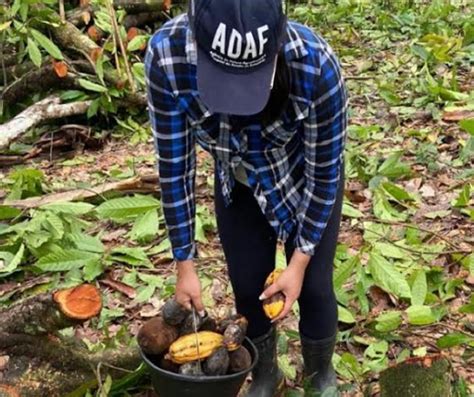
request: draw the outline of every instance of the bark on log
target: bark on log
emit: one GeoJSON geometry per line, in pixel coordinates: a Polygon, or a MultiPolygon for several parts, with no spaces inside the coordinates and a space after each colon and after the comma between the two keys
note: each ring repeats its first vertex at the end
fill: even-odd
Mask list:
{"type": "Polygon", "coordinates": [[[134,370],[141,361],[136,348],[124,348],[92,353],[77,339],[66,339],[53,332],[79,323],[97,314],[99,292],[93,285],[83,285],[75,288],[58,292],[54,294],[43,294],[24,300],[0,312],[0,357],[3,357],[3,365],[0,369],[0,395],[13,396],[17,393],[21,396],[39,397],[50,396],[62,396],[76,389],[85,383],[93,383],[96,378],[95,370],[100,369],[101,375],[109,374],[113,377],[120,377],[124,375],[124,370],[134,370]],[[78,307],[82,314],[77,318],[78,307]],[[61,301],[62,307],[57,301],[61,301]]]}
{"type": "Polygon", "coordinates": [[[54,69],[54,65],[50,64],[45,64],[40,68],[38,69],[31,63],[29,71],[19,67],[18,68],[25,72],[21,77],[5,89],[2,94],[1,97],[7,104],[19,102],[26,97],[31,95],[36,92],[48,92],[53,88],[54,89],[60,88],[65,89],[77,87],[76,76],[70,72],[64,77],[59,77],[54,69]]]}
{"type": "MultiPolygon", "coordinates": [[[[129,13],[137,13],[155,11],[163,11],[167,12],[170,10],[172,1],[170,0],[113,0],[114,8],[123,8],[129,13]]],[[[186,2],[183,0],[174,0],[172,4],[183,4],[186,2]]]]}
{"type": "Polygon", "coordinates": [[[28,108],[16,116],[8,122],[0,126],[0,149],[7,147],[12,141],[20,136],[33,127],[44,121],[51,119],[61,118],[74,115],[86,113],[92,101],[88,101],[63,104],[58,96],[53,95],[44,99],[28,108]]]}
{"type": "Polygon", "coordinates": [[[158,176],[155,174],[146,174],[121,181],[108,183],[88,189],[80,189],[52,194],[38,197],[34,197],[22,200],[5,201],[1,204],[22,209],[36,208],[47,204],[60,202],[81,201],[111,192],[136,193],[154,193],[158,192],[158,176]]]}
{"type": "Polygon", "coordinates": [[[402,363],[388,369],[381,373],[380,380],[380,397],[424,397],[428,396],[447,397],[451,397],[451,367],[449,361],[445,358],[441,356],[426,356],[428,357],[409,359],[402,363]]]}

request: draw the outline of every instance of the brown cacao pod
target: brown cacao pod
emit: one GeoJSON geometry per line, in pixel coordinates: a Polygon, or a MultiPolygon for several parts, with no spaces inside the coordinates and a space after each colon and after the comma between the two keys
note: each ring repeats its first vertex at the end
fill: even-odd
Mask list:
{"type": "Polygon", "coordinates": [[[170,372],[177,373],[179,372],[180,366],[165,357],[162,357],[159,364],[160,368],[170,372]]]}
{"type": "Polygon", "coordinates": [[[165,322],[161,316],[158,316],[147,321],[141,328],[138,333],[137,338],[139,344],[141,348],[146,354],[159,355],[166,351],[179,336],[177,328],[169,325],[165,322]]]}
{"type": "Polygon", "coordinates": [[[162,314],[163,318],[167,324],[174,326],[178,326],[183,323],[183,322],[190,313],[185,307],[180,304],[174,299],[169,299],[165,304],[162,309],[162,314]]]}
{"type": "Polygon", "coordinates": [[[230,351],[237,350],[241,345],[245,337],[245,334],[240,326],[236,323],[231,323],[224,332],[223,337],[224,335],[223,343],[226,348],[230,351]]]}
{"type": "Polygon", "coordinates": [[[183,336],[176,340],[169,348],[169,359],[178,364],[182,364],[206,358],[213,354],[217,349],[223,346],[223,336],[220,334],[208,331],[202,331],[183,336]]]}
{"type": "Polygon", "coordinates": [[[229,366],[229,354],[225,347],[221,347],[216,350],[203,364],[203,370],[206,375],[215,376],[220,376],[226,374],[229,366]]]}
{"type": "Polygon", "coordinates": [[[252,360],[251,356],[248,350],[244,346],[240,346],[238,349],[229,353],[229,373],[236,373],[247,369],[251,366],[252,360]]]}

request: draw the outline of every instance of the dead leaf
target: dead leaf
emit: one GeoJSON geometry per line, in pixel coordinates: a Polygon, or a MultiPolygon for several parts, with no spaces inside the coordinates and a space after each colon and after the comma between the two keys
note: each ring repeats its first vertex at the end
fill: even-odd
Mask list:
{"type": "Polygon", "coordinates": [[[468,110],[462,110],[458,111],[444,112],[442,117],[443,121],[450,122],[458,122],[463,120],[466,119],[474,118],[474,111],[468,110]]]}
{"type": "Polygon", "coordinates": [[[436,196],[436,194],[435,190],[432,186],[428,184],[424,184],[420,189],[420,192],[423,198],[431,198],[436,196]]]}
{"type": "Polygon", "coordinates": [[[95,42],[98,42],[103,36],[102,31],[98,29],[95,25],[88,27],[87,32],[88,36],[95,42]]]}
{"type": "Polygon", "coordinates": [[[10,357],[7,355],[2,355],[4,356],[0,356],[0,371],[1,371],[5,370],[8,364],[10,357]]]}
{"type": "Polygon", "coordinates": [[[130,41],[134,38],[139,35],[139,31],[136,27],[132,27],[128,30],[127,35],[127,40],[130,41]]]}
{"type": "Polygon", "coordinates": [[[96,48],[91,51],[90,56],[94,63],[96,62],[98,58],[102,55],[102,48],[96,48]]]}

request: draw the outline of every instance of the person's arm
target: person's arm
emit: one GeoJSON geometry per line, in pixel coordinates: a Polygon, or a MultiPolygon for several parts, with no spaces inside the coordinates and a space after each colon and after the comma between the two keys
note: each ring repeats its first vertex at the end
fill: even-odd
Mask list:
{"type": "Polygon", "coordinates": [[[347,92],[338,61],[332,51],[328,49],[321,54],[321,73],[316,82],[314,90],[317,96],[310,109],[308,117],[305,121],[304,130],[305,188],[303,197],[297,214],[298,226],[295,242],[296,250],[295,254],[301,258],[301,254],[305,254],[308,258],[312,257],[326,227],[335,202],[340,180],[341,167],[347,127],[347,92]]]}
{"type": "Polygon", "coordinates": [[[260,298],[265,299],[280,291],[284,293],[286,298],[283,311],[274,321],[278,321],[286,316],[300,295],[306,269],[326,227],[334,205],[340,179],[340,168],[346,133],[347,123],[347,94],[338,63],[333,53],[323,53],[321,60],[321,74],[317,79],[314,89],[317,97],[311,106],[308,117],[304,125],[305,191],[297,214],[298,226],[295,242],[295,250],[288,266],[275,283],[264,291],[260,298]]]}
{"type": "Polygon", "coordinates": [[[160,62],[159,49],[155,48],[150,40],[145,58],[145,71],[149,117],[151,122],[155,150],[157,155],[157,161],[163,211],[174,258],[177,262],[178,270],[178,278],[176,290],[176,299],[187,306],[192,302],[199,311],[203,310],[200,294],[200,286],[194,266],[193,260],[195,252],[195,182],[196,164],[195,141],[194,135],[188,127],[186,114],[178,105],[172,90],[169,79],[160,62]]]}

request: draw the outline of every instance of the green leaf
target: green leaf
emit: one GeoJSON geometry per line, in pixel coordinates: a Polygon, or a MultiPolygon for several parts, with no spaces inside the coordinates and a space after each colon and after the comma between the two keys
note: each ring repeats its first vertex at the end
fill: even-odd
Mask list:
{"type": "Polygon", "coordinates": [[[388,332],[396,330],[402,323],[402,319],[401,312],[397,311],[391,311],[382,314],[377,317],[376,321],[377,323],[375,327],[377,331],[382,332],[388,332]]]}
{"type": "Polygon", "coordinates": [[[1,24],[0,25],[0,32],[9,28],[12,23],[12,21],[7,21],[1,24]]]}
{"type": "Polygon", "coordinates": [[[104,269],[103,263],[99,260],[95,260],[87,262],[83,269],[83,276],[85,281],[90,282],[94,280],[103,273],[104,269]]]}
{"type": "Polygon", "coordinates": [[[27,45],[28,55],[31,60],[35,66],[40,67],[42,63],[42,56],[40,51],[38,47],[34,41],[30,38],[28,38],[27,41],[27,45]]]}
{"type": "Polygon", "coordinates": [[[295,366],[290,363],[290,361],[289,357],[286,353],[285,355],[280,355],[278,358],[278,363],[280,368],[286,377],[291,380],[295,380],[296,378],[296,370],[295,366]]]}
{"type": "Polygon", "coordinates": [[[160,202],[151,196],[139,195],[131,197],[125,197],[108,200],[97,207],[96,210],[97,214],[103,219],[124,220],[131,219],[148,212],[160,208],[160,202]]]}
{"type": "Polygon", "coordinates": [[[466,119],[464,120],[463,120],[459,123],[460,127],[471,135],[474,136],[474,119],[466,119]]]}
{"type": "Polygon", "coordinates": [[[22,211],[21,210],[14,207],[0,205],[0,220],[5,220],[14,218],[20,215],[22,211]]]}
{"type": "Polygon", "coordinates": [[[65,250],[61,249],[42,257],[36,262],[36,266],[40,269],[44,271],[54,272],[67,271],[81,268],[86,265],[90,261],[95,261],[99,259],[99,255],[88,252],[75,249],[71,249],[65,250]]]}
{"type": "Polygon", "coordinates": [[[393,179],[398,178],[403,176],[407,176],[411,174],[410,166],[402,161],[403,151],[398,151],[400,152],[396,152],[389,156],[379,168],[378,173],[389,178],[393,179]]]}
{"type": "Polygon", "coordinates": [[[130,52],[134,51],[141,50],[141,49],[145,43],[146,44],[148,40],[148,36],[142,35],[137,35],[128,43],[127,47],[127,51],[131,51],[130,52]]]}
{"type": "Polygon", "coordinates": [[[148,241],[153,238],[158,234],[159,228],[159,223],[157,210],[153,209],[139,216],[136,220],[131,231],[130,236],[132,240],[137,241],[148,241]]]}
{"type": "Polygon", "coordinates": [[[411,194],[401,187],[393,183],[389,182],[383,182],[381,185],[384,190],[397,201],[399,202],[410,201],[415,201],[415,197],[411,194]]]}
{"type": "Polygon", "coordinates": [[[150,300],[153,296],[155,292],[157,286],[150,284],[140,289],[139,290],[134,300],[135,302],[140,303],[146,302],[150,300]]]}
{"type": "Polygon", "coordinates": [[[449,348],[463,344],[468,343],[474,340],[473,338],[466,335],[462,333],[456,332],[457,333],[452,333],[445,335],[439,339],[438,338],[437,345],[440,348],[449,348]]]}
{"type": "Polygon", "coordinates": [[[363,217],[363,213],[354,207],[352,205],[348,200],[345,200],[343,204],[342,211],[342,215],[347,217],[354,218],[358,218],[363,217]]]}
{"type": "Polygon", "coordinates": [[[389,202],[384,191],[379,186],[374,192],[373,205],[373,209],[374,215],[378,218],[382,220],[389,221],[404,221],[408,218],[408,214],[397,211],[389,202]]]}
{"type": "Polygon", "coordinates": [[[437,320],[430,307],[428,306],[422,306],[418,305],[416,306],[410,306],[406,311],[408,318],[408,322],[413,325],[428,325],[433,323],[437,321],[437,320]]]}
{"type": "Polygon", "coordinates": [[[356,322],[356,320],[353,314],[346,308],[340,305],[338,305],[338,320],[343,323],[350,324],[352,324],[356,322]]]}
{"type": "Polygon", "coordinates": [[[61,52],[59,48],[46,36],[37,30],[32,28],[30,30],[32,35],[34,38],[39,44],[42,47],[54,58],[58,60],[63,60],[63,57],[61,52]]]}
{"type": "Polygon", "coordinates": [[[381,255],[374,251],[371,251],[368,264],[371,275],[378,286],[387,292],[389,292],[399,297],[406,298],[410,298],[411,294],[409,286],[404,276],[396,269],[394,265],[389,262],[381,255]]]}
{"type": "Polygon", "coordinates": [[[385,257],[388,258],[401,259],[405,259],[409,256],[408,255],[407,251],[403,249],[392,243],[378,242],[373,243],[373,247],[385,257]]]}
{"type": "Polygon", "coordinates": [[[38,207],[45,210],[49,210],[58,213],[63,213],[75,215],[82,215],[86,214],[94,209],[94,205],[88,203],[80,202],[57,202],[53,203],[47,204],[38,207]]]}
{"type": "Polygon", "coordinates": [[[169,239],[167,238],[163,240],[162,240],[159,244],[148,251],[148,254],[151,255],[160,254],[164,252],[172,250],[171,249],[171,243],[169,239]]]}
{"type": "Polygon", "coordinates": [[[101,85],[82,78],[78,79],[79,84],[84,88],[90,91],[104,93],[108,91],[108,88],[101,85]]]}
{"type": "Polygon", "coordinates": [[[457,208],[462,208],[468,206],[470,202],[471,192],[471,185],[468,183],[466,183],[460,193],[456,200],[452,203],[453,206],[457,208]]]}
{"type": "Polygon", "coordinates": [[[110,254],[111,260],[125,263],[129,264],[133,266],[138,266],[153,267],[147,255],[143,249],[138,247],[133,248],[129,247],[116,247],[112,249],[110,254]]]}
{"type": "Polygon", "coordinates": [[[360,260],[358,256],[354,256],[348,260],[338,265],[334,272],[333,276],[333,280],[334,288],[337,295],[339,291],[342,292],[342,288],[344,284],[349,278],[352,275],[355,268],[360,265],[360,260]]]}
{"type": "Polygon", "coordinates": [[[104,246],[100,240],[97,236],[91,236],[84,233],[70,233],[67,237],[75,246],[79,250],[80,250],[101,254],[105,252],[104,246]]]}
{"type": "Polygon", "coordinates": [[[418,270],[412,286],[411,294],[412,294],[411,298],[411,302],[413,306],[422,306],[425,302],[428,290],[427,284],[426,273],[422,270],[418,270]]]}

